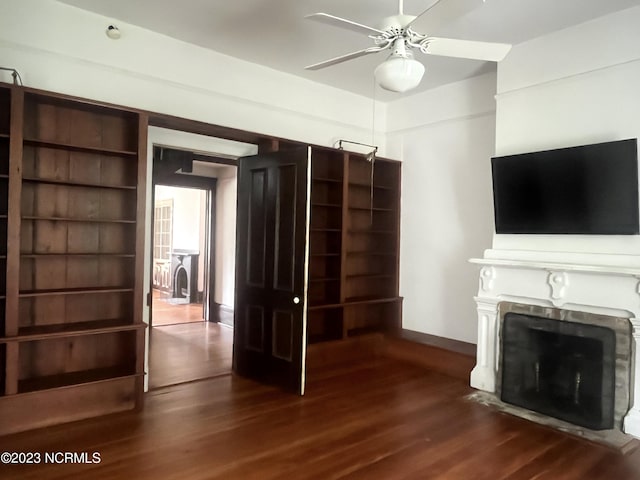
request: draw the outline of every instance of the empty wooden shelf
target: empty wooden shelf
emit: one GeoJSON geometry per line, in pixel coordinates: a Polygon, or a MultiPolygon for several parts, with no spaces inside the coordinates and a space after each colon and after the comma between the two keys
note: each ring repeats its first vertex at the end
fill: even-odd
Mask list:
{"type": "Polygon", "coordinates": [[[398,275],[400,163],[380,158],[372,164],[362,155],[326,149],[313,149],[312,154],[309,279],[308,296],[308,342],[312,343],[342,339],[375,331],[392,331],[400,326],[401,300],[398,296],[398,275]]]}
{"type": "Polygon", "coordinates": [[[0,343],[0,434],[140,407],[142,402],[145,325],[142,321],[142,272],[146,154],[146,114],[19,87],[0,87],[0,244],[2,325],[0,343]],[[39,405],[39,411],[34,415],[33,405],[39,405]]]}

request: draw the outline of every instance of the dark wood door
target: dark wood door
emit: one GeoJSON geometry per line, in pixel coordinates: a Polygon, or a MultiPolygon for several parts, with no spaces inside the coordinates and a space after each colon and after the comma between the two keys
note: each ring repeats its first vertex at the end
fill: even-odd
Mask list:
{"type": "Polygon", "coordinates": [[[236,295],[234,337],[233,368],[238,374],[276,385],[304,394],[304,372],[306,341],[306,299],[308,214],[308,176],[310,157],[310,148],[299,148],[291,150],[240,158],[238,172],[237,250],[236,255],[236,295]]]}

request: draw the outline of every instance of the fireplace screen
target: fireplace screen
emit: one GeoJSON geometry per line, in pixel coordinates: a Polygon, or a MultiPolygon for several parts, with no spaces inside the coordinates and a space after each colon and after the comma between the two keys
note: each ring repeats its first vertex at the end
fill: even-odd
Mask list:
{"type": "Polygon", "coordinates": [[[604,327],[525,315],[510,312],[505,314],[502,331],[502,372],[501,399],[505,402],[519,406],[581,426],[595,430],[612,429],[614,421],[615,371],[616,340],[614,331],[604,327]]]}

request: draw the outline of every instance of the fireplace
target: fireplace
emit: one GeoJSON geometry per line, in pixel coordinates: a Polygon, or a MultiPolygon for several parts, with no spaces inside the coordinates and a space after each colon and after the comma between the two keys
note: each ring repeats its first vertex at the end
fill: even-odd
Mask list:
{"type": "Polygon", "coordinates": [[[470,383],[487,402],[509,412],[537,421],[590,438],[620,445],[631,438],[628,434],[640,438],[640,368],[640,354],[638,344],[640,337],[640,266],[629,265],[630,256],[487,250],[484,258],[471,261],[482,265],[477,297],[478,329],[477,363],[472,372],[470,383]]]}
{"type": "Polygon", "coordinates": [[[197,276],[198,259],[199,251],[177,250],[173,250],[171,257],[172,287],[172,298],[175,303],[198,303],[197,276]]]}
{"type": "Polygon", "coordinates": [[[615,369],[615,332],[611,329],[600,326],[561,321],[510,312],[504,316],[502,329],[501,396],[502,401],[525,408],[581,426],[596,430],[611,429],[614,425],[615,369]]]}

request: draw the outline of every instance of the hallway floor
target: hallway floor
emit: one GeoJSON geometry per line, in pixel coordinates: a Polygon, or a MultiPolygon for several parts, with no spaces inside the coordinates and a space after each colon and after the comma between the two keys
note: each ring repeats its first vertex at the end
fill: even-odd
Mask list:
{"type": "Polygon", "coordinates": [[[207,378],[230,374],[231,370],[233,339],[233,329],[223,324],[200,321],[196,323],[191,323],[152,327],[150,338],[150,350],[149,383],[150,389],[207,378]]]}
{"type": "Polygon", "coordinates": [[[171,303],[169,299],[165,297],[166,293],[153,288],[152,301],[152,323],[154,327],[158,326],[190,323],[197,322],[204,322],[203,308],[203,304],[185,304],[171,303]]]}

